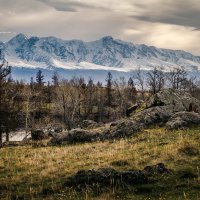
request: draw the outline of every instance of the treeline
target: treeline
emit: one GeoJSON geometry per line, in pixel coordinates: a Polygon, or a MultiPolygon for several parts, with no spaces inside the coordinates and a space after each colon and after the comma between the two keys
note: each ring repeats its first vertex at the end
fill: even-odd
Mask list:
{"type": "Polygon", "coordinates": [[[95,83],[91,77],[88,81],[81,77],[74,77],[70,80],[60,79],[56,71],[52,77],[52,81],[45,83],[45,80],[41,70],[38,71],[35,78],[31,78],[30,83],[26,83],[22,81],[15,81],[10,77],[11,69],[5,61],[0,68],[1,95],[0,120],[0,139],[4,131],[8,136],[10,131],[18,128],[22,128],[28,131],[31,129],[41,128],[62,127],[66,129],[70,129],[79,126],[80,122],[87,119],[105,123],[106,122],[113,121],[126,115],[126,109],[136,102],[136,96],[137,92],[132,77],[127,82],[123,77],[118,80],[113,80],[112,74],[110,72],[105,79],[106,85],[99,82],[95,83]]]}
{"type": "Polygon", "coordinates": [[[43,128],[61,127],[67,129],[78,127],[83,120],[93,120],[100,123],[103,122],[103,123],[116,120],[126,116],[126,112],[129,107],[135,104],[137,100],[143,100],[151,94],[154,94],[166,87],[181,90],[188,91],[197,97],[199,94],[198,80],[195,78],[188,78],[186,71],[182,68],[173,69],[171,72],[165,73],[157,68],[153,69],[144,75],[139,69],[136,74],[127,80],[123,77],[116,79],[113,78],[111,73],[109,71],[104,84],[100,82],[95,83],[91,77],[88,81],[81,77],[74,77],[69,80],[60,78],[57,72],[54,73],[50,82],[45,82],[45,78],[41,70],[38,71],[35,77],[30,79],[30,83],[26,83],[22,81],[14,81],[11,77],[11,68],[5,60],[0,66],[0,146],[2,143],[2,133],[6,133],[7,141],[9,138],[9,132],[20,128],[28,131],[32,129],[43,128]]]}

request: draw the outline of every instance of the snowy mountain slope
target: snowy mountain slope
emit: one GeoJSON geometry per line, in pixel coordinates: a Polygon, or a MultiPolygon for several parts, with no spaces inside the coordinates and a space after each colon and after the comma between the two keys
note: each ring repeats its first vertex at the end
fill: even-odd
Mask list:
{"type": "Polygon", "coordinates": [[[80,69],[82,70],[86,69],[91,70],[112,70],[122,72],[127,72],[135,70],[140,67],[143,70],[149,70],[156,66],[157,67],[161,67],[165,71],[169,71],[170,68],[179,66],[183,66],[189,71],[200,69],[200,56],[195,56],[190,53],[178,50],[174,50],[160,49],[155,47],[143,45],[137,45],[119,40],[114,39],[110,36],[104,37],[99,40],[91,42],[85,42],[78,40],[64,40],[53,37],[28,37],[22,34],[20,34],[5,43],[0,43],[0,47],[4,53],[6,59],[11,65],[15,67],[52,69],[61,68],[68,70],[80,69]]]}

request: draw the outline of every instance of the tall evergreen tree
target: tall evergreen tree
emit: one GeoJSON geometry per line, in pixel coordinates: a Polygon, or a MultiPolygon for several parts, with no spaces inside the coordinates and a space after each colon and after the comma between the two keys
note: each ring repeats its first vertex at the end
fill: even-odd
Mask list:
{"type": "Polygon", "coordinates": [[[133,79],[130,77],[128,81],[128,85],[130,89],[130,95],[129,93],[130,98],[134,99],[135,101],[136,99],[137,92],[133,79]]]}
{"type": "Polygon", "coordinates": [[[52,77],[52,82],[54,86],[58,86],[59,84],[59,76],[57,72],[54,72],[54,73],[52,77]]]}
{"type": "Polygon", "coordinates": [[[106,84],[107,98],[107,106],[109,106],[110,107],[112,103],[112,76],[111,72],[109,72],[106,79],[106,84]]]}
{"type": "Polygon", "coordinates": [[[34,88],[34,81],[32,76],[30,79],[30,87],[32,91],[34,88]]]}
{"type": "MultiPolygon", "coordinates": [[[[2,146],[2,135],[4,131],[5,133],[7,126],[6,128],[9,117],[7,112],[9,107],[8,105],[9,101],[7,97],[7,93],[6,93],[8,81],[7,80],[8,77],[11,72],[11,68],[5,60],[3,60],[3,61],[0,65],[0,146],[2,146]]],[[[1,51],[0,54],[1,56],[1,51]]]]}
{"type": "Polygon", "coordinates": [[[41,70],[39,70],[36,75],[36,81],[37,85],[41,87],[42,86],[43,86],[45,82],[44,81],[44,75],[43,75],[41,70]]]}

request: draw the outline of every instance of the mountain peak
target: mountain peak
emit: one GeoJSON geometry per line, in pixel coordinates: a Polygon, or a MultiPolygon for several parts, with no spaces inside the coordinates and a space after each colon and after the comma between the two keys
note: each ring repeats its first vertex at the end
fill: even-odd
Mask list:
{"type": "Polygon", "coordinates": [[[112,36],[105,36],[101,39],[104,41],[110,41],[114,40],[112,36]]]}
{"type": "Polygon", "coordinates": [[[9,41],[9,43],[13,43],[11,44],[16,43],[21,43],[27,40],[29,38],[27,36],[21,33],[19,34],[18,34],[9,41]]]}
{"type": "Polygon", "coordinates": [[[102,41],[103,45],[107,46],[111,46],[114,40],[113,37],[109,36],[107,36],[103,37],[100,41],[102,41]]]}
{"type": "Polygon", "coordinates": [[[22,39],[28,39],[28,37],[24,34],[20,33],[18,34],[13,38],[22,39]]]}

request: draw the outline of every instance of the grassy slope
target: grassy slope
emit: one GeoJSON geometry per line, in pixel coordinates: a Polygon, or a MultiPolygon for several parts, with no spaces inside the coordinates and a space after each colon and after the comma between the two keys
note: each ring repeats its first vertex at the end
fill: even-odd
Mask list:
{"type": "Polygon", "coordinates": [[[145,131],[132,138],[111,142],[107,141],[60,147],[34,147],[30,146],[16,147],[7,147],[0,149],[0,199],[9,199],[19,197],[27,199],[112,199],[200,199],[200,130],[196,128],[185,131],[167,131],[163,128],[153,128],[145,131]],[[101,167],[112,167],[118,170],[133,169],[143,169],[145,166],[158,163],[163,162],[169,168],[173,170],[173,174],[167,175],[160,177],[154,177],[155,182],[145,185],[135,187],[115,188],[106,189],[100,192],[98,191],[93,192],[88,190],[81,193],[71,190],[63,188],[62,185],[68,176],[75,174],[78,170],[85,169],[97,169],[101,167]],[[124,160],[128,161],[129,165],[123,166],[112,166],[112,161],[124,160]],[[191,178],[183,178],[182,175],[189,176],[191,178]],[[55,194],[51,194],[53,190],[55,194]],[[45,190],[47,194],[45,197],[45,190]]]}

